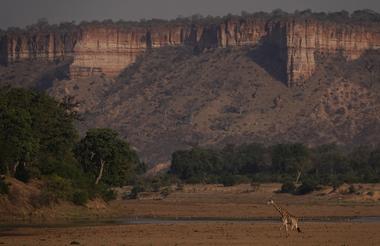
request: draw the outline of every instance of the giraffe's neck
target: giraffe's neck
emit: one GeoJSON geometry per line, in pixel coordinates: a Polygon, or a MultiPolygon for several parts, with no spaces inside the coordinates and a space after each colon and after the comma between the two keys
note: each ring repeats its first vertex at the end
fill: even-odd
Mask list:
{"type": "Polygon", "coordinates": [[[285,216],[285,211],[284,213],[283,209],[280,208],[277,204],[273,203],[272,204],[277,211],[278,211],[281,216],[285,216]]]}

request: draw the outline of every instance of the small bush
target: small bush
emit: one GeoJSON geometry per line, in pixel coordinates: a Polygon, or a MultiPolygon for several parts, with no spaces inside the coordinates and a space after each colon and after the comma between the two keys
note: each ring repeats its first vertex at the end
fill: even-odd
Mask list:
{"type": "Polygon", "coordinates": [[[72,200],[74,204],[79,205],[85,205],[88,201],[89,200],[89,196],[87,192],[83,191],[77,191],[75,192],[74,192],[72,200]]]}
{"type": "Polygon", "coordinates": [[[237,182],[237,180],[235,176],[231,175],[225,175],[220,178],[220,182],[226,187],[230,186],[234,186],[237,182]]]}
{"type": "Polygon", "coordinates": [[[115,200],[117,197],[117,193],[114,191],[110,189],[105,189],[107,190],[104,190],[101,194],[102,199],[107,202],[112,201],[110,200],[115,200]]]}
{"type": "Polygon", "coordinates": [[[160,193],[163,197],[167,197],[170,193],[171,192],[169,187],[166,187],[163,189],[162,190],[160,193]]]}
{"type": "Polygon", "coordinates": [[[40,195],[32,198],[32,203],[33,207],[38,208],[51,205],[54,201],[55,203],[55,197],[51,193],[44,191],[42,191],[40,195]]]}
{"type": "Polygon", "coordinates": [[[351,194],[353,194],[357,192],[357,190],[354,185],[350,185],[348,189],[348,193],[351,194]]]}
{"type": "Polygon", "coordinates": [[[330,178],[331,180],[331,184],[334,190],[335,190],[341,186],[344,182],[341,180],[335,177],[330,178]]]}
{"type": "Polygon", "coordinates": [[[41,205],[48,205],[52,203],[57,202],[61,199],[64,200],[72,200],[73,190],[73,188],[71,182],[61,177],[56,175],[52,175],[47,178],[45,182],[45,185],[41,192],[41,196],[40,199],[41,205]]]}
{"type": "Polygon", "coordinates": [[[0,194],[9,194],[9,184],[5,182],[5,178],[3,177],[1,177],[0,180],[0,194]]]}
{"type": "Polygon", "coordinates": [[[15,178],[25,183],[28,182],[31,177],[29,172],[25,166],[20,164],[17,169],[15,174],[15,178]]]}
{"type": "Polygon", "coordinates": [[[295,193],[298,195],[304,195],[312,192],[317,189],[317,184],[314,180],[310,179],[308,179],[304,181],[301,186],[297,188],[295,193]]]}
{"type": "Polygon", "coordinates": [[[142,192],[146,191],[145,190],[145,187],[140,184],[135,184],[137,185],[134,185],[131,192],[129,196],[130,199],[135,199],[137,198],[139,193],[142,192]]]}
{"type": "Polygon", "coordinates": [[[191,184],[197,184],[202,183],[204,182],[204,178],[198,175],[194,175],[196,176],[191,176],[190,178],[186,179],[186,183],[191,184]]]}
{"type": "Polygon", "coordinates": [[[289,181],[287,182],[286,182],[282,184],[280,192],[283,193],[294,193],[296,191],[296,187],[293,182],[289,181]]]}

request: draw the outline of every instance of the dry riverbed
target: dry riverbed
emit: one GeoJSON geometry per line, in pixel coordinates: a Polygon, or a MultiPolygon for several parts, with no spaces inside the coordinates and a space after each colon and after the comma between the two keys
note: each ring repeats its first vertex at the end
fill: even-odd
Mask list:
{"type": "Polygon", "coordinates": [[[194,223],[166,224],[149,224],[127,225],[100,226],[65,228],[21,228],[0,232],[0,243],[4,245],[125,245],[340,245],[380,245],[380,223],[306,223],[302,224],[303,233],[299,233],[293,232],[287,239],[283,231],[279,231],[279,224],[275,223],[240,223],[210,222],[202,223],[192,222],[194,223]]]}
{"type": "Polygon", "coordinates": [[[258,187],[243,185],[232,187],[224,187],[213,185],[185,186],[182,190],[173,191],[167,198],[160,200],[154,200],[156,196],[146,196],[141,200],[122,200],[114,201],[109,204],[95,203],[87,207],[76,207],[65,204],[51,208],[43,209],[29,215],[30,223],[34,223],[38,217],[37,223],[46,224],[32,227],[28,225],[15,227],[9,224],[0,228],[0,244],[7,245],[139,245],[380,245],[380,203],[378,197],[380,185],[357,185],[355,193],[348,193],[343,186],[341,190],[324,189],[305,196],[296,196],[287,194],[275,193],[279,188],[279,184],[263,184],[258,187]],[[293,232],[290,237],[286,238],[284,232],[279,230],[280,226],[279,218],[275,210],[266,204],[267,199],[273,199],[292,213],[301,217],[301,227],[304,232],[300,234],[293,232]],[[375,221],[341,221],[333,219],[337,217],[377,216],[375,221]],[[84,224],[80,225],[70,222],[72,218],[102,219],[96,224],[84,224]],[[131,218],[137,220],[137,224],[124,224],[131,218]],[[50,223],[55,223],[68,223],[63,226],[52,225],[46,226],[50,223]],[[101,220],[108,219],[115,220],[113,225],[101,220]],[[176,218],[189,219],[189,221],[175,221],[176,218]],[[159,218],[172,218],[168,222],[159,218]],[[151,221],[145,222],[143,218],[151,218],[151,221]],[[197,220],[197,218],[208,218],[208,220],[197,220]],[[323,220],[310,222],[314,218],[323,220]],[[273,220],[259,220],[268,217],[273,220]],[[331,216],[332,222],[327,221],[331,216]]]}

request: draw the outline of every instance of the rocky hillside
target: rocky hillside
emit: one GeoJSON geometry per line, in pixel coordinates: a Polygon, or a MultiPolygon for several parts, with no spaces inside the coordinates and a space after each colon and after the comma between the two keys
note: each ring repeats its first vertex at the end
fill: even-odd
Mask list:
{"type": "Polygon", "coordinates": [[[342,57],[320,57],[314,74],[302,86],[290,88],[272,76],[252,59],[256,48],[240,48],[214,49],[194,56],[191,49],[181,48],[163,48],[146,53],[132,66],[126,69],[116,80],[102,79],[86,79],[61,82],[54,86],[50,93],[57,96],[73,95],[83,102],[80,109],[85,115],[85,121],[81,124],[84,129],[91,127],[111,127],[116,129],[129,139],[149,162],[167,161],[174,150],[199,145],[214,145],[230,143],[257,142],[269,143],[287,141],[298,141],[313,145],[334,142],[347,145],[377,143],[376,133],[380,133],[379,123],[380,111],[380,52],[371,50],[355,61],[347,61],[342,57]]]}
{"type": "Polygon", "coordinates": [[[341,17],[333,19],[325,17],[288,15],[280,17],[265,15],[240,16],[198,20],[193,22],[185,21],[136,23],[126,25],[111,23],[83,24],[44,36],[42,31],[34,36],[27,32],[6,32],[1,40],[1,59],[6,66],[0,66],[1,84],[11,84],[48,89],[49,93],[57,97],[72,96],[81,104],[78,109],[85,119],[77,124],[82,131],[94,127],[110,127],[118,130],[141,154],[148,163],[163,163],[168,161],[173,151],[198,145],[209,146],[250,142],[274,143],[287,141],[302,142],[312,145],[335,142],[342,145],[377,144],[380,131],[380,52],[379,19],[378,14],[372,14],[373,18],[341,17]],[[36,42],[45,36],[46,41],[36,42]]]}

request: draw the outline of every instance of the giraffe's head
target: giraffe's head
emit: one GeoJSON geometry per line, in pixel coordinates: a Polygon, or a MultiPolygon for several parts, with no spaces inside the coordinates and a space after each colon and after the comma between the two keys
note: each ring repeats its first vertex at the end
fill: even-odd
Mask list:
{"type": "Polygon", "coordinates": [[[275,202],[271,199],[267,201],[267,204],[270,205],[274,203],[275,202]]]}

